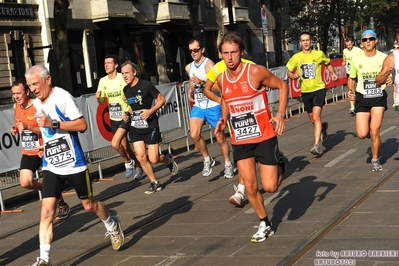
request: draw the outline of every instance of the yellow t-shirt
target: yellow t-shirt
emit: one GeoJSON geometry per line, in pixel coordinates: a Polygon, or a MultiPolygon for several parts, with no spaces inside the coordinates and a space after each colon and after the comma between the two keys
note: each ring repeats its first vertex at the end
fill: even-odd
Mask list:
{"type": "Polygon", "coordinates": [[[293,55],[286,65],[289,71],[297,70],[300,77],[299,78],[301,90],[302,93],[307,93],[314,92],[321,89],[325,89],[325,85],[322,79],[322,74],[321,72],[323,63],[325,65],[330,64],[330,59],[321,51],[316,51],[312,50],[310,54],[304,54],[303,51],[297,53],[293,55]]]}
{"type": "MultiPolygon", "coordinates": [[[[223,59],[221,60],[212,67],[208,72],[206,76],[208,80],[209,80],[214,83],[217,79],[217,76],[222,73],[227,69],[227,66],[223,59]]],[[[241,62],[254,64],[255,63],[251,61],[246,59],[241,58],[241,62]]]]}
{"type": "Polygon", "coordinates": [[[97,91],[101,91],[101,98],[108,98],[108,107],[111,120],[116,121],[121,121],[122,119],[123,112],[127,111],[129,104],[123,100],[123,94],[124,96],[123,90],[126,84],[121,73],[117,73],[117,75],[114,79],[110,79],[106,76],[100,79],[97,91]]]}
{"type": "Polygon", "coordinates": [[[350,75],[351,78],[357,78],[356,92],[363,94],[365,98],[373,98],[377,96],[382,96],[381,94],[382,90],[384,90],[386,86],[385,84],[380,87],[376,87],[376,83],[375,79],[378,74],[382,68],[383,62],[387,55],[377,50],[377,54],[372,57],[367,57],[364,53],[360,53],[354,58],[352,60],[350,75]]]}
{"type": "Polygon", "coordinates": [[[343,51],[343,57],[345,58],[346,64],[346,71],[348,75],[350,72],[350,68],[351,62],[354,57],[356,57],[356,54],[359,53],[363,52],[363,50],[355,46],[350,50],[346,48],[343,51]]]}

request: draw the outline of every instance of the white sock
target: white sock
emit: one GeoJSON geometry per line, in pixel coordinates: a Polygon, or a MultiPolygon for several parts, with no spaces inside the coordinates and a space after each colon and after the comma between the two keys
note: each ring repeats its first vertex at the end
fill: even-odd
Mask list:
{"type": "Polygon", "coordinates": [[[237,187],[237,190],[243,195],[245,195],[245,185],[239,183],[237,187]]]}
{"type": "Polygon", "coordinates": [[[41,244],[39,245],[40,249],[40,257],[41,259],[46,261],[46,262],[50,263],[50,253],[51,245],[47,244],[41,244]]]}
{"type": "Polygon", "coordinates": [[[231,166],[232,165],[230,161],[226,162],[228,161],[225,162],[225,167],[231,166]]]}
{"type": "Polygon", "coordinates": [[[115,226],[115,222],[111,217],[110,215],[107,220],[104,221],[103,219],[103,222],[105,226],[108,231],[113,231],[113,230],[115,226]]]}
{"type": "Polygon", "coordinates": [[[208,157],[204,157],[204,161],[209,162],[210,160],[210,156],[206,156],[208,157]]]}

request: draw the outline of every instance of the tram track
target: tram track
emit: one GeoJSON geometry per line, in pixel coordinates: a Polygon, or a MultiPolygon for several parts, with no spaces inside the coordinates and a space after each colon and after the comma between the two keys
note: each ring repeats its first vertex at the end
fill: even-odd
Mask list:
{"type": "Polygon", "coordinates": [[[345,219],[368,199],[382,186],[388,181],[397,173],[399,172],[399,164],[394,169],[382,177],[369,188],[366,190],[354,200],[345,208],[326,223],[321,228],[311,235],[301,244],[288,256],[284,259],[277,265],[281,266],[288,266],[293,265],[303,257],[313,247],[329,233],[334,229],[345,219]]]}

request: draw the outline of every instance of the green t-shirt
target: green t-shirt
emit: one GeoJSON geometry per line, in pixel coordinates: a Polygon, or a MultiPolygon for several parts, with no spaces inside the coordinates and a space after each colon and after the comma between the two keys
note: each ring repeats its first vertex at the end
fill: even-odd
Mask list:
{"type": "Polygon", "coordinates": [[[325,85],[322,79],[322,74],[321,72],[322,68],[322,64],[327,65],[331,62],[322,51],[316,51],[312,50],[311,53],[307,54],[303,53],[303,51],[297,53],[293,55],[286,65],[289,71],[293,71],[297,70],[299,77],[300,85],[302,93],[307,93],[314,92],[321,89],[325,89],[325,85]]]}
{"type": "Polygon", "coordinates": [[[117,73],[117,75],[114,79],[110,79],[106,76],[100,79],[97,91],[101,91],[101,98],[108,98],[108,104],[110,119],[114,121],[121,121],[122,119],[123,112],[127,111],[129,106],[127,102],[123,101],[123,89],[126,85],[126,84],[121,73],[117,73]]]}
{"type": "Polygon", "coordinates": [[[386,85],[385,84],[380,87],[376,87],[376,82],[375,78],[381,70],[383,65],[383,62],[387,55],[377,50],[377,54],[372,57],[367,57],[364,53],[360,53],[354,58],[352,60],[350,75],[351,78],[357,78],[356,92],[363,94],[365,98],[373,98],[376,96],[382,96],[381,91],[385,89],[386,85]]]}
{"type": "Polygon", "coordinates": [[[343,51],[343,57],[345,58],[346,64],[346,71],[348,75],[350,72],[350,67],[352,59],[357,56],[355,55],[358,53],[362,53],[363,51],[363,50],[355,46],[350,50],[346,48],[343,51]]]}

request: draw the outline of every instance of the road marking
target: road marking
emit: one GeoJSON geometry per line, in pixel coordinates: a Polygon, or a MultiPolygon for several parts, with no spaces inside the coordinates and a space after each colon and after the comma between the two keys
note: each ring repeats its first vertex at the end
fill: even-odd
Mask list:
{"type": "Polygon", "coordinates": [[[388,128],[381,132],[380,131],[380,136],[381,136],[390,131],[396,128],[396,126],[392,126],[388,128]]]}
{"type": "Polygon", "coordinates": [[[346,152],[342,154],[325,165],[324,167],[332,167],[346,157],[353,153],[357,151],[357,149],[351,149],[346,152]]]}
{"type": "Polygon", "coordinates": [[[160,262],[154,265],[155,266],[167,266],[171,265],[176,261],[182,257],[186,255],[182,253],[176,253],[176,254],[171,256],[160,262]]]}

